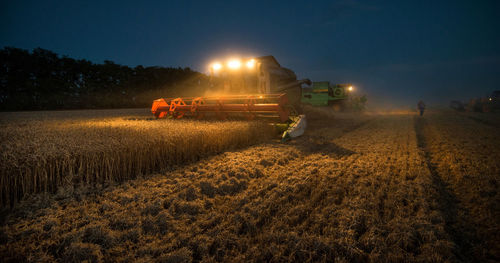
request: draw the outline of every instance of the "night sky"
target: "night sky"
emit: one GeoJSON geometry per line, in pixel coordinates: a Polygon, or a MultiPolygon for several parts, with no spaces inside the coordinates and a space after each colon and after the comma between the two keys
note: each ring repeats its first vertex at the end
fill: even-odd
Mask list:
{"type": "Polygon", "coordinates": [[[354,1],[241,1],[230,3],[215,1],[78,1],[18,1],[0,1],[0,48],[11,46],[30,50],[39,47],[78,59],[87,59],[97,63],[108,60],[127,65],[189,67],[206,73],[208,64],[215,59],[224,59],[230,56],[251,56],[274,55],[282,65],[295,71],[299,78],[309,78],[314,81],[329,80],[336,83],[352,82],[360,94],[368,94],[369,101],[379,105],[385,102],[399,106],[414,105],[420,98],[431,104],[447,104],[450,99],[465,99],[487,95],[494,90],[500,90],[500,1],[354,1]]]}

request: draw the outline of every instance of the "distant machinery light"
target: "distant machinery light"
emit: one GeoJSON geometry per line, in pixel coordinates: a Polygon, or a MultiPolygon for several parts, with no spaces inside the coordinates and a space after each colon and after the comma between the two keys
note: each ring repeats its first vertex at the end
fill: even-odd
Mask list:
{"type": "Polygon", "coordinates": [[[252,59],[246,62],[246,64],[247,68],[249,69],[253,69],[255,67],[255,63],[256,63],[255,59],[252,59]]]}
{"type": "Polygon", "coordinates": [[[353,89],[352,85],[351,87],[350,85],[348,88],[349,91],[352,91],[353,89]]]}
{"type": "Polygon", "coordinates": [[[489,101],[492,101],[492,98],[489,98],[489,101]]]}
{"type": "Polygon", "coordinates": [[[241,61],[236,59],[232,59],[234,60],[230,60],[227,65],[228,65],[229,68],[235,70],[240,68],[241,66],[241,61]]]}

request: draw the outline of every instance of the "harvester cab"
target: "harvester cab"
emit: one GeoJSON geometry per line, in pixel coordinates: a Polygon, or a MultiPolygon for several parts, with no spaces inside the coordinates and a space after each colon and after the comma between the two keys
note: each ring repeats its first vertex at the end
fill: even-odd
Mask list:
{"type": "Polygon", "coordinates": [[[296,74],[291,70],[281,66],[273,56],[262,56],[245,60],[231,59],[224,65],[218,61],[210,65],[211,89],[209,93],[229,95],[246,94],[286,94],[289,102],[299,113],[301,111],[300,104],[301,92],[302,84],[311,85],[311,81],[308,79],[297,80],[296,74]]]}
{"type": "Polygon", "coordinates": [[[306,120],[300,107],[302,88],[303,84],[312,85],[309,79],[297,80],[296,74],[292,70],[282,67],[272,55],[243,60],[239,59],[231,59],[225,63],[217,62],[212,63],[209,68],[211,86],[204,96],[184,98],[163,98],[153,101],[152,112],[156,118],[172,118],[177,119],[187,116],[202,118],[211,114],[221,119],[225,119],[231,116],[239,116],[252,120],[258,117],[272,117],[280,122],[275,127],[282,131],[282,140],[297,137],[304,133],[306,126],[306,120]]]}

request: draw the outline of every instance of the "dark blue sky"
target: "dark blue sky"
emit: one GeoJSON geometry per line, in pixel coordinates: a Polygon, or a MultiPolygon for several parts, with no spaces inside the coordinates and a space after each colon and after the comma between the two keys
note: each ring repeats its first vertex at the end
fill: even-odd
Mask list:
{"type": "Polygon", "coordinates": [[[0,47],[9,46],[30,49],[40,47],[75,58],[85,58],[97,63],[107,60],[132,66],[141,65],[152,65],[189,67],[206,72],[206,65],[212,60],[233,55],[256,56],[272,54],[283,65],[295,71],[299,77],[315,80],[329,80],[336,83],[351,82],[358,88],[358,92],[367,93],[373,101],[397,102],[402,105],[422,98],[432,103],[447,102],[451,98],[464,99],[476,96],[483,96],[500,87],[500,1],[357,1],[353,0],[331,1],[242,1],[227,3],[211,1],[30,1],[1,1],[0,8],[0,47]]]}

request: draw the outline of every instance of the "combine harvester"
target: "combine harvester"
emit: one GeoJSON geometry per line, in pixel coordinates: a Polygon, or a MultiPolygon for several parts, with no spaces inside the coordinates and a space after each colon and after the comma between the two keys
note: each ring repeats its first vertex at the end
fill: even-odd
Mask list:
{"type": "Polygon", "coordinates": [[[320,107],[325,106],[333,106],[334,111],[341,111],[345,110],[347,106],[346,101],[350,98],[350,94],[353,90],[352,84],[331,84],[327,81],[323,81],[319,82],[313,82],[311,87],[303,88],[301,102],[304,104],[308,104],[314,106],[320,107]]]}
{"type": "Polygon", "coordinates": [[[220,119],[226,119],[233,116],[243,117],[252,120],[258,117],[268,117],[279,120],[276,126],[283,131],[282,140],[286,140],[302,135],[306,127],[306,118],[301,109],[302,84],[312,85],[309,79],[298,80],[294,72],[281,66],[273,56],[264,56],[245,60],[230,59],[226,64],[216,62],[210,65],[211,84],[214,89],[210,92],[217,95],[182,98],[161,98],[154,101],[152,107],[152,113],[157,118],[167,118],[179,119],[185,116],[189,116],[199,119],[209,116],[214,116],[220,119]]]}

